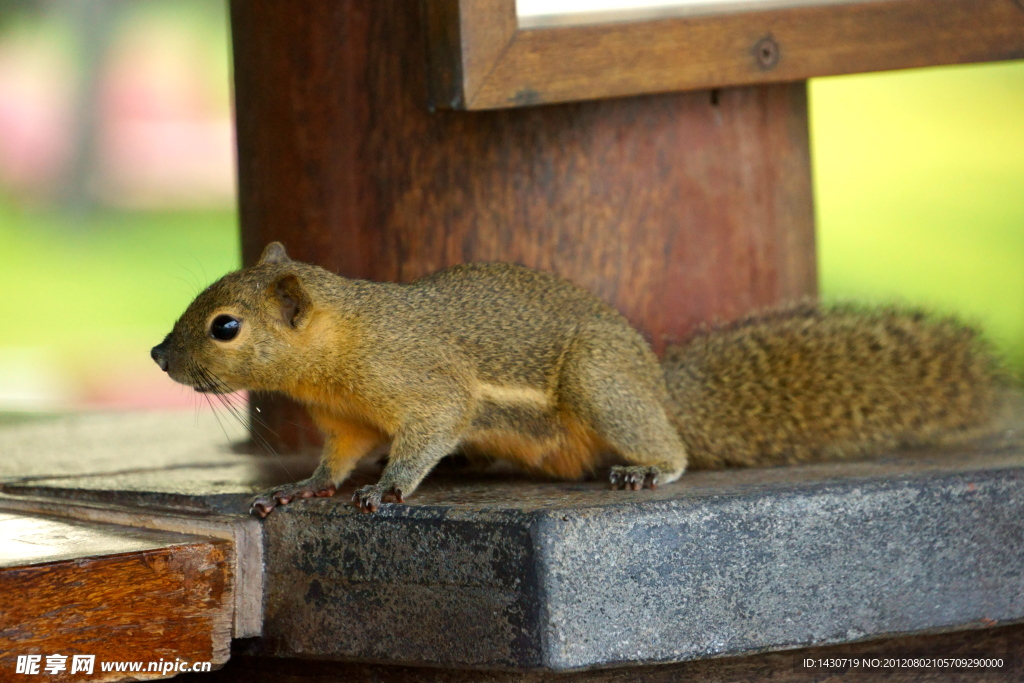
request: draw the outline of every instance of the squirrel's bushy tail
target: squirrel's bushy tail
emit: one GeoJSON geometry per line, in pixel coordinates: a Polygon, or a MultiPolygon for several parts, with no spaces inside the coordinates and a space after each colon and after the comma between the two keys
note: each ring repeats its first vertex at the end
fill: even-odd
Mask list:
{"type": "Polygon", "coordinates": [[[804,304],[754,316],[716,329],[699,331],[685,344],[668,350],[663,365],[672,402],[668,413],[687,446],[692,468],[772,464],[854,456],[907,445],[933,443],[967,434],[991,420],[1000,395],[1001,373],[988,347],[974,329],[954,319],[898,308],[869,309],[850,306],[823,307],[804,304]]]}

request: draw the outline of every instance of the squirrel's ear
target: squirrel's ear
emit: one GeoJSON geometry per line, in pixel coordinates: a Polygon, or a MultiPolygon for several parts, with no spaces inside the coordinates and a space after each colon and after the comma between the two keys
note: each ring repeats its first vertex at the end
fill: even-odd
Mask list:
{"type": "Polygon", "coordinates": [[[259,265],[268,264],[281,264],[291,262],[291,260],[288,256],[284,247],[280,242],[275,241],[268,244],[265,248],[258,263],[259,265]]]}
{"type": "Polygon", "coordinates": [[[310,310],[311,300],[305,288],[295,274],[286,274],[276,281],[273,290],[280,308],[280,313],[284,322],[294,328],[310,310]]]}

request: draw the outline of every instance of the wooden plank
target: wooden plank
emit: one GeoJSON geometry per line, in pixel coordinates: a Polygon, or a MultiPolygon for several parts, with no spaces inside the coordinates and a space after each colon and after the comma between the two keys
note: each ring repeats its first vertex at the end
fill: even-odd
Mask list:
{"type": "MultiPolygon", "coordinates": [[[[129,507],[107,503],[101,504],[0,493],[0,510],[32,515],[43,515],[101,524],[109,524],[223,539],[231,543],[231,574],[236,578],[233,592],[233,638],[245,638],[258,636],[262,633],[264,572],[262,529],[258,520],[236,515],[207,513],[199,515],[185,511],[177,512],[165,510],[156,513],[145,508],[129,507]]],[[[121,431],[131,435],[137,427],[132,416],[122,416],[121,431]]],[[[59,439],[50,447],[56,450],[65,449],[59,439]]],[[[82,483],[86,478],[78,477],[73,480],[82,483]]],[[[46,482],[54,484],[60,479],[51,479],[46,482]]],[[[140,437],[136,436],[134,442],[139,443],[140,437]]],[[[211,468],[202,468],[207,473],[211,468]]]]}
{"type": "MultiPolygon", "coordinates": [[[[240,215],[245,263],[253,263],[267,242],[281,239],[294,257],[355,278],[405,282],[457,263],[493,260],[513,261],[561,274],[614,304],[660,350],[706,320],[735,318],[751,309],[816,294],[816,279],[805,87],[802,83],[731,89],[718,94],[693,93],[489,112],[429,112],[425,106],[426,46],[421,14],[374,0],[303,0],[286,4],[264,0],[232,2],[238,130],[240,215]]],[[[261,396],[255,399],[271,441],[297,447],[318,438],[298,408],[279,398],[261,396]]]]}
{"type": "Polygon", "coordinates": [[[110,681],[167,678],[178,672],[148,670],[148,662],[210,662],[212,669],[221,666],[229,657],[233,610],[230,542],[180,534],[0,512],[0,669],[4,681],[15,678],[18,656],[41,655],[39,672],[49,680],[67,681],[80,680],[110,681]],[[92,675],[71,674],[74,655],[95,655],[92,675]],[[104,672],[102,664],[113,662],[146,662],[138,672],[104,672]],[[45,670],[48,655],[60,655],[64,669],[48,674],[45,670]]]}
{"type": "MultiPolygon", "coordinates": [[[[803,6],[590,25],[508,29],[507,15],[515,0],[502,0],[504,5],[486,9],[468,1],[446,17],[452,24],[431,23],[429,27],[437,52],[457,47],[459,54],[436,58],[434,64],[459,63],[461,96],[437,100],[434,104],[477,110],[672,91],[800,80],[819,76],[962,63],[1024,58],[1024,4],[1011,0],[891,0],[803,6]],[[461,39],[441,41],[441,35],[455,31],[461,39]]],[[[440,67],[432,71],[432,80],[451,79],[451,71],[440,67]]]]}
{"type": "MultiPolygon", "coordinates": [[[[202,508],[187,496],[192,492],[186,485],[176,489],[173,478],[193,466],[205,471],[221,468],[239,468],[246,464],[255,469],[271,467],[287,480],[293,478],[288,472],[304,465],[294,459],[277,458],[269,465],[259,459],[239,459],[238,448],[227,441],[231,436],[241,441],[248,436],[243,425],[222,424],[211,412],[167,412],[124,414],[72,414],[3,425],[0,434],[3,455],[0,459],[0,509],[26,514],[36,514],[226,539],[233,544],[232,574],[237,577],[234,616],[234,637],[241,638],[259,635],[262,624],[262,594],[263,578],[262,533],[258,520],[244,516],[209,513],[200,515],[186,510],[202,508]],[[115,489],[125,476],[149,476],[155,489],[162,491],[159,512],[143,503],[142,507],[124,507],[108,503],[100,494],[89,503],[33,498],[21,492],[13,497],[1,492],[13,486],[45,486],[47,481],[68,476],[85,487],[102,479],[115,489]]],[[[214,492],[249,491],[245,484],[255,475],[244,471],[226,479],[214,492]]],[[[138,500],[122,500],[128,506],[138,500]]]]}
{"type": "Polygon", "coordinates": [[[997,628],[895,638],[737,657],[724,657],[671,664],[611,668],[569,673],[465,670],[344,662],[332,662],[264,657],[236,657],[223,669],[209,676],[188,674],[180,678],[181,683],[309,683],[313,681],[344,681],[348,683],[502,683],[670,683],[697,681],[708,683],[820,683],[873,683],[879,681],[890,683],[1001,683],[1024,680],[1024,659],[1017,655],[1024,647],[1024,624],[997,628]],[[910,658],[1002,659],[1002,665],[970,668],[896,667],[910,658]],[[805,666],[805,660],[815,663],[831,660],[853,659],[879,661],[872,669],[859,666],[805,666]]]}

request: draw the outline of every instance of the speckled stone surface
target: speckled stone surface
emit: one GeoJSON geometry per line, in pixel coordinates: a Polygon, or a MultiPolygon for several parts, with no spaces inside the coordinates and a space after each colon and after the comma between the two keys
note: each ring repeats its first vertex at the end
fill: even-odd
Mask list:
{"type": "Polygon", "coordinates": [[[267,518],[268,586],[264,651],[275,654],[453,666],[568,670],[598,666],[665,662],[859,640],[883,635],[1011,622],[1024,618],[1024,462],[1009,466],[958,471],[926,470],[883,478],[852,478],[699,489],[695,486],[669,487],[612,503],[596,490],[590,498],[566,491],[569,501],[549,506],[485,504],[388,506],[372,517],[327,500],[285,508],[267,518]]]}
{"type": "MultiPolygon", "coordinates": [[[[303,501],[275,510],[264,522],[267,563],[264,636],[247,645],[255,654],[462,668],[560,671],[669,662],[865,640],[896,634],[975,628],[1024,620],[1024,447],[1020,429],[963,449],[917,452],[867,461],[752,470],[688,473],[680,482],[651,491],[609,491],[602,482],[538,482],[507,476],[434,473],[405,505],[386,504],[374,515],[363,515],[347,503],[353,486],[373,479],[365,472],[332,498],[303,501]]],[[[22,426],[20,441],[3,441],[13,451],[33,458],[25,476],[11,460],[0,462],[0,488],[4,493],[244,514],[252,493],[274,483],[307,475],[314,459],[248,455],[227,446],[218,430],[174,444],[170,427],[163,442],[151,443],[144,435],[158,428],[145,420],[140,427],[106,425],[119,435],[120,460],[97,432],[80,427],[60,433],[89,434],[90,451],[103,455],[93,465],[74,455],[74,440],[31,448],[50,431],[22,426]]]]}

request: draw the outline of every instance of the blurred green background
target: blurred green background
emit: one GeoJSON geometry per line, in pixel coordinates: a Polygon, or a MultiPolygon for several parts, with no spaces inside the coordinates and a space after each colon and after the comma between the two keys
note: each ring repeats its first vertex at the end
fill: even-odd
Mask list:
{"type": "MultiPolygon", "coordinates": [[[[219,0],[137,0],[91,24],[59,11],[64,4],[19,3],[0,20],[0,285],[0,409],[31,410],[190,405],[188,393],[169,382],[148,359],[148,348],[159,341],[192,297],[209,281],[239,264],[237,227],[231,191],[229,49],[225,7],[219,0]],[[101,120],[83,132],[62,133],[90,81],[80,73],[80,64],[95,64],[100,81],[91,83],[101,120]],[[82,25],[101,37],[83,45],[82,25]]],[[[819,79],[810,86],[821,293],[826,300],[901,301],[959,314],[981,326],[1017,369],[1024,361],[1024,61],[819,79]]]]}
{"type": "Polygon", "coordinates": [[[810,85],[812,140],[821,292],[824,298],[907,302],[958,314],[982,327],[1016,369],[1024,368],[1024,61],[816,79],[810,85]]]}

